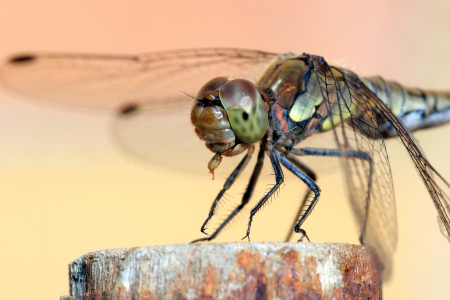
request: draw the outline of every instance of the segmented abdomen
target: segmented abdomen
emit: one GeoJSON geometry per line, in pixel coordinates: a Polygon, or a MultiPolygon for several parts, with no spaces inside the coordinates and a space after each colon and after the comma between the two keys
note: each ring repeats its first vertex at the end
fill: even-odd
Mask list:
{"type": "MultiPolygon", "coordinates": [[[[426,127],[435,126],[450,121],[450,92],[427,91],[416,88],[406,87],[392,81],[386,81],[380,77],[370,77],[366,78],[360,78],[363,82],[394,114],[409,130],[414,130],[426,127]]],[[[396,135],[396,131],[387,124],[378,124],[385,129],[387,135],[396,135]]]]}

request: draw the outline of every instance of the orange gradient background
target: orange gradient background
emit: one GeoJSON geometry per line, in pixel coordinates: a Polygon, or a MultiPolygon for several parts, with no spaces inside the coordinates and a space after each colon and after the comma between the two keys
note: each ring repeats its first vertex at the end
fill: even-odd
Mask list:
{"type": "MultiPolygon", "coordinates": [[[[0,92],[0,199],[1,203],[0,234],[2,245],[0,249],[0,283],[3,299],[55,299],[68,293],[68,262],[87,252],[109,248],[185,243],[200,236],[199,229],[226,174],[218,173],[215,181],[182,174],[174,177],[168,172],[149,166],[141,167],[115,149],[108,134],[115,114],[48,103],[23,96],[1,87],[0,92]]],[[[444,1],[326,1],[273,1],[269,0],[237,1],[112,1],[44,1],[3,0],[0,4],[0,59],[18,52],[50,51],[128,54],[192,47],[236,47],[281,52],[305,52],[320,55],[364,75],[379,75],[408,85],[431,89],[450,89],[450,1],[444,1]]],[[[395,184],[399,225],[399,241],[392,279],[384,284],[384,299],[443,299],[449,297],[450,261],[450,245],[439,231],[434,206],[406,151],[399,140],[389,140],[387,144],[395,184]]],[[[343,182],[339,176],[331,175],[318,180],[324,195],[304,227],[314,242],[357,242],[358,234],[344,193],[343,182]]],[[[256,217],[252,229],[252,241],[279,241],[283,239],[300,197],[301,181],[289,177],[279,196],[256,217]]],[[[416,133],[416,137],[431,162],[446,178],[450,178],[449,125],[416,133]]],[[[244,216],[218,238],[217,242],[239,241],[244,234],[248,217],[244,216]]],[[[231,191],[236,202],[243,191],[238,188],[231,191]]]]}

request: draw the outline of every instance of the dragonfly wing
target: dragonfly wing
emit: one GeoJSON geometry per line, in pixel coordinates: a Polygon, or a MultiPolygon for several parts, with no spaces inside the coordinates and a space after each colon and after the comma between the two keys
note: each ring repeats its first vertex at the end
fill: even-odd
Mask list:
{"type": "Polygon", "coordinates": [[[134,103],[149,102],[161,109],[166,107],[166,102],[171,104],[187,102],[192,104],[192,100],[185,96],[180,91],[194,95],[206,81],[218,76],[242,76],[246,79],[258,67],[277,55],[271,53],[251,50],[220,48],[205,48],[158,52],[139,55],[100,55],[49,53],[23,55],[14,57],[5,64],[1,70],[2,80],[11,88],[43,99],[75,105],[103,109],[117,109],[130,102],[134,103]]]}
{"type": "Polygon", "coordinates": [[[367,87],[363,86],[363,91],[365,96],[381,115],[392,124],[407,150],[424,182],[438,212],[438,218],[440,229],[450,242],[450,201],[448,197],[440,186],[445,186],[450,187],[449,183],[445,180],[427,160],[422,153],[408,132],[387,107],[384,103],[377,98],[367,87]],[[439,185],[434,178],[438,178],[443,183],[439,185]]]}
{"type": "Polygon", "coordinates": [[[341,165],[344,171],[348,193],[357,220],[361,227],[361,238],[363,243],[375,247],[383,266],[380,266],[385,279],[389,278],[392,256],[397,244],[397,227],[395,199],[392,177],[388,156],[383,138],[377,122],[376,116],[372,108],[369,104],[361,82],[357,80],[357,76],[352,73],[329,66],[322,58],[314,57],[313,60],[315,73],[318,79],[327,110],[329,120],[337,147],[343,153],[361,153],[360,157],[345,155],[340,158],[341,165]]]}
{"type": "MultiPolygon", "coordinates": [[[[126,154],[132,154],[132,158],[137,159],[139,163],[151,163],[151,167],[157,166],[162,167],[161,171],[182,175],[182,173],[203,175],[211,177],[207,168],[208,163],[214,154],[205,147],[204,143],[198,139],[190,122],[190,107],[180,107],[169,111],[165,110],[157,113],[144,105],[140,105],[138,109],[133,110],[133,112],[125,114],[119,114],[114,125],[113,131],[114,139],[119,145],[119,149],[123,150],[126,154]]],[[[225,174],[233,164],[234,158],[225,159],[216,173],[221,178],[229,174],[225,174]]],[[[145,167],[146,165],[139,164],[145,167]]]]}
{"type": "Polygon", "coordinates": [[[272,53],[251,50],[220,48],[206,48],[159,52],[139,55],[98,55],[49,53],[18,56],[9,60],[1,70],[1,77],[5,84],[14,89],[27,94],[55,102],[60,102],[73,105],[101,109],[116,110],[118,114],[116,121],[114,134],[121,148],[137,157],[152,163],[190,171],[198,168],[199,161],[206,167],[210,154],[201,143],[196,140],[190,121],[190,109],[194,101],[190,96],[195,97],[200,88],[209,80],[218,76],[226,76],[230,78],[250,78],[258,76],[257,71],[277,55],[272,53]]]}

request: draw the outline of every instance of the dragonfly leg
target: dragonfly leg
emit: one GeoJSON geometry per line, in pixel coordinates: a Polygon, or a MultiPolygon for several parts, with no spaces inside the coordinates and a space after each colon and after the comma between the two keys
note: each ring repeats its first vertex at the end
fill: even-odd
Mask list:
{"type": "MultiPolygon", "coordinates": [[[[192,241],[191,243],[194,243],[204,241],[209,241],[213,240],[228,223],[236,216],[249,201],[252,195],[263,166],[264,157],[265,151],[263,146],[260,146],[257,161],[253,171],[248,185],[242,199],[241,204],[234,209],[231,213],[222,223],[215,231],[212,235],[206,238],[203,238],[192,241]]],[[[215,209],[215,205],[217,205],[218,200],[216,197],[216,201],[213,204],[212,211],[213,213],[213,206],[215,209]]],[[[223,195],[222,190],[219,194],[218,198],[223,195]]],[[[236,177],[234,177],[229,185],[231,185],[236,177]]],[[[205,222],[205,223],[211,218],[209,217],[205,222]]],[[[231,175],[226,181],[230,180],[231,175]]],[[[227,184],[226,182],[224,189],[227,184]]]]}
{"type": "Polygon", "coordinates": [[[317,179],[317,176],[313,170],[308,166],[301,161],[296,158],[292,152],[288,151],[287,151],[283,153],[286,158],[293,164],[303,172],[314,181],[318,180],[317,179]]]}
{"type": "Polygon", "coordinates": [[[304,200],[301,207],[301,212],[302,212],[300,220],[295,224],[294,229],[295,233],[302,233],[302,238],[298,241],[301,241],[305,236],[309,240],[308,236],[306,234],[305,230],[299,228],[309,215],[314,207],[316,205],[320,195],[320,189],[316,183],[309,177],[300,171],[289,159],[285,157],[280,155],[280,160],[281,164],[285,167],[304,182],[308,187],[309,191],[304,200]],[[304,212],[302,208],[306,205],[306,199],[308,199],[310,193],[314,193],[314,197],[308,205],[304,212]]]}
{"type": "Polygon", "coordinates": [[[207,224],[214,215],[217,206],[221,199],[225,193],[233,184],[238,177],[245,168],[250,160],[254,152],[254,145],[251,145],[248,149],[246,154],[234,170],[227,179],[223,187],[217,196],[212,204],[207,218],[204,222],[201,228],[201,232],[207,235],[209,235],[205,232],[207,224]]]}
{"type": "MultiPolygon", "coordinates": [[[[367,214],[369,210],[370,202],[370,195],[372,182],[373,170],[373,162],[371,156],[367,152],[355,150],[339,150],[333,149],[311,148],[299,148],[297,149],[291,149],[290,152],[295,155],[303,156],[307,155],[318,156],[341,157],[350,157],[357,158],[363,160],[368,161],[369,165],[369,174],[368,189],[366,203],[366,217],[361,229],[360,242],[364,245],[363,238],[365,232],[366,224],[368,219],[367,214]]],[[[305,211],[302,216],[303,208],[303,202],[300,213],[301,217],[297,224],[294,226],[296,233],[300,226],[304,221],[309,213],[308,212],[309,206],[305,211]]]]}
{"type": "Polygon", "coordinates": [[[274,186],[270,190],[253,208],[250,213],[250,217],[249,219],[247,233],[242,239],[248,238],[250,240],[249,236],[250,234],[251,224],[254,216],[262,207],[280,186],[284,181],[284,176],[280,164],[280,157],[282,157],[277,150],[269,150],[269,157],[271,161],[272,165],[274,169],[276,182],[274,186]]]}
{"type": "Polygon", "coordinates": [[[333,149],[311,148],[299,148],[297,149],[291,149],[290,152],[295,155],[302,156],[310,155],[313,156],[318,156],[341,157],[353,157],[358,158],[364,160],[371,161],[371,159],[370,155],[366,152],[355,150],[347,150],[345,151],[333,149]]]}
{"type": "MultiPolygon", "coordinates": [[[[313,170],[311,169],[306,165],[302,162],[297,159],[296,158],[293,154],[289,152],[286,152],[282,154],[286,155],[285,156],[289,161],[303,172],[315,182],[316,182],[317,178],[317,177],[313,170]]],[[[312,198],[312,192],[309,188],[304,196],[298,211],[295,218],[292,226],[288,233],[287,237],[285,238],[285,242],[289,242],[291,239],[295,231],[291,229],[296,225],[296,224],[300,218],[303,213],[305,205],[307,202],[307,200],[312,198]]],[[[308,236],[307,236],[305,231],[302,228],[302,234],[309,240],[308,236]]],[[[300,240],[304,238],[302,236],[302,238],[300,240]]]]}

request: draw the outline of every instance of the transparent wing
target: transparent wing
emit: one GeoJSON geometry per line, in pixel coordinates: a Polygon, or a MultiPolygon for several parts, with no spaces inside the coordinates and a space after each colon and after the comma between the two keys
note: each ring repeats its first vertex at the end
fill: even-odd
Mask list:
{"type": "Polygon", "coordinates": [[[397,245],[397,226],[394,190],[391,171],[385,144],[378,125],[376,113],[369,103],[375,101],[380,102],[377,98],[368,100],[364,92],[364,86],[354,74],[331,67],[320,57],[313,57],[314,67],[333,127],[334,136],[337,147],[343,153],[359,153],[359,156],[344,155],[340,160],[344,173],[350,200],[357,220],[361,227],[361,239],[363,243],[375,247],[382,264],[383,277],[387,279],[390,274],[392,255],[397,245]]]}
{"type": "Polygon", "coordinates": [[[257,75],[257,71],[277,54],[251,50],[220,48],[206,48],[159,52],[140,55],[97,55],[75,54],[41,54],[17,56],[6,63],[0,71],[5,84],[14,89],[39,98],[74,105],[101,109],[116,110],[118,114],[114,133],[119,144],[123,149],[151,163],[188,171],[199,170],[199,161],[206,167],[211,155],[195,137],[190,121],[190,109],[194,100],[187,95],[195,96],[202,85],[214,77],[225,76],[232,78],[251,78],[257,75]]]}
{"type": "Polygon", "coordinates": [[[382,116],[392,124],[402,141],[411,157],[419,173],[420,174],[438,212],[438,219],[440,228],[443,234],[450,240],[450,199],[440,186],[435,180],[434,177],[442,181],[441,186],[450,187],[450,185],[436,170],[425,158],[411,136],[408,133],[408,132],[387,107],[366,86],[362,86],[362,91],[364,95],[382,116]]]}
{"type": "Polygon", "coordinates": [[[174,51],[157,52],[139,55],[97,55],[48,53],[16,56],[9,60],[3,67],[1,71],[4,82],[13,89],[44,99],[80,106],[104,109],[117,109],[130,102],[134,103],[151,102],[159,109],[164,109],[168,104],[191,103],[190,99],[179,91],[194,95],[202,85],[211,78],[219,76],[239,76],[248,77],[254,72],[255,68],[271,59],[275,54],[260,51],[222,48],[206,48],[204,49],[190,49],[174,51]]]}

